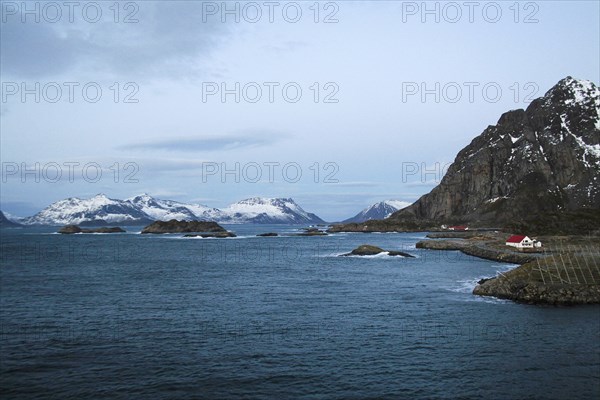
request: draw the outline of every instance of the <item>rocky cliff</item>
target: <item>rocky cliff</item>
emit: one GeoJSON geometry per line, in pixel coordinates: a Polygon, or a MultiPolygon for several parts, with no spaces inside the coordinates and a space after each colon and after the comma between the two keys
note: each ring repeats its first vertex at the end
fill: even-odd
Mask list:
{"type": "Polygon", "coordinates": [[[544,213],[582,209],[600,209],[600,91],[592,82],[576,80],[569,77],[562,80],[542,97],[533,101],[526,110],[513,110],[502,115],[497,124],[489,127],[460,152],[439,185],[412,205],[392,215],[391,219],[399,220],[412,217],[445,222],[485,222],[502,223],[544,213]]]}
{"type": "Polygon", "coordinates": [[[600,91],[594,83],[567,77],[559,82],[542,97],[535,100],[524,110],[513,110],[502,115],[496,125],[490,126],[459,153],[438,186],[410,206],[398,211],[382,222],[366,222],[359,230],[367,231],[379,223],[398,230],[411,226],[438,226],[442,224],[467,223],[473,226],[482,225],[504,227],[510,224],[521,223],[528,227],[530,221],[538,221],[547,215],[584,210],[595,215],[600,212],[600,91]]]}

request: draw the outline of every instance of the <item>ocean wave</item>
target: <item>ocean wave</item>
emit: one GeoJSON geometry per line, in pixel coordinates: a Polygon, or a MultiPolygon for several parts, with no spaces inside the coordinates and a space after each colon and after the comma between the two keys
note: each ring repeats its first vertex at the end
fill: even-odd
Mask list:
{"type": "Polygon", "coordinates": [[[167,239],[174,239],[179,240],[183,239],[188,240],[230,240],[245,239],[256,238],[256,236],[245,236],[227,237],[223,238],[219,237],[212,237],[190,236],[189,237],[183,236],[161,236],[163,235],[157,237],[167,239]]]}
{"type": "Polygon", "coordinates": [[[371,259],[382,259],[386,260],[397,259],[406,259],[410,257],[398,256],[391,256],[390,257],[389,252],[384,252],[374,255],[348,255],[347,256],[348,252],[345,252],[336,254],[335,253],[323,256],[321,257],[341,257],[343,256],[348,258],[371,259]]]}

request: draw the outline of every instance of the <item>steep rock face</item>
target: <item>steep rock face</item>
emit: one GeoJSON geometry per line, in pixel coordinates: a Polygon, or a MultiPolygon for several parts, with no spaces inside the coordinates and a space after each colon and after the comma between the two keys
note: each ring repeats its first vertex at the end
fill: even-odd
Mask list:
{"type": "Polygon", "coordinates": [[[389,219],[393,221],[414,220],[427,220],[439,222],[488,222],[501,223],[549,212],[559,212],[585,208],[600,209],[600,91],[592,82],[576,80],[568,77],[562,80],[542,97],[533,101],[526,110],[514,110],[503,114],[496,125],[489,127],[460,152],[439,185],[412,205],[393,214],[389,219]]]}

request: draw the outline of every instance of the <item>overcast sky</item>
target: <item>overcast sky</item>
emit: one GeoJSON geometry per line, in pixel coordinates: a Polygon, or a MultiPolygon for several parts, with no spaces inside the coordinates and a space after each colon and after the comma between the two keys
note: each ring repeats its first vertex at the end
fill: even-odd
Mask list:
{"type": "Polygon", "coordinates": [[[600,9],[597,1],[479,2],[313,2],[231,3],[194,1],[130,2],[75,2],[70,7],[61,2],[2,2],[1,40],[1,148],[2,170],[1,210],[21,216],[30,215],[58,199],[104,193],[113,198],[126,198],[145,192],[158,197],[219,207],[252,196],[293,197],[303,208],[331,221],[348,218],[371,203],[387,199],[413,201],[433,188],[458,151],[508,110],[524,107],[567,75],[600,82],[600,9]]]}

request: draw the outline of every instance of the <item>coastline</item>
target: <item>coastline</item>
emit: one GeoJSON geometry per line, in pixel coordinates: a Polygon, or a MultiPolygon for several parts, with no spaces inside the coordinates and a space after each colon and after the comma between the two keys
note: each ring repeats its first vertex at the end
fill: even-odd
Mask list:
{"type": "MultiPolygon", "coordinates": [[[[600,255],[598,251],[600,238],[567,236],[544,237],[543,241],[547,243],[543,252],[528,253],[510,249],[503,245],[506,235],[498,234],[472,235],[466,239],[464,233],[446,233],[443,239],[422,240],[416,244],[417,248],[436,250],[449,250],[460,251],[465,254],[494,261],[519,264],[519,266],[505,273],[480,281],[473,291],[473,295],[490,296],[530,304],[570,305],[583,304],[600,304],[600,255]]],[[[441,237],[436,234],[428,234],[430,238],[441,237]]]]}

